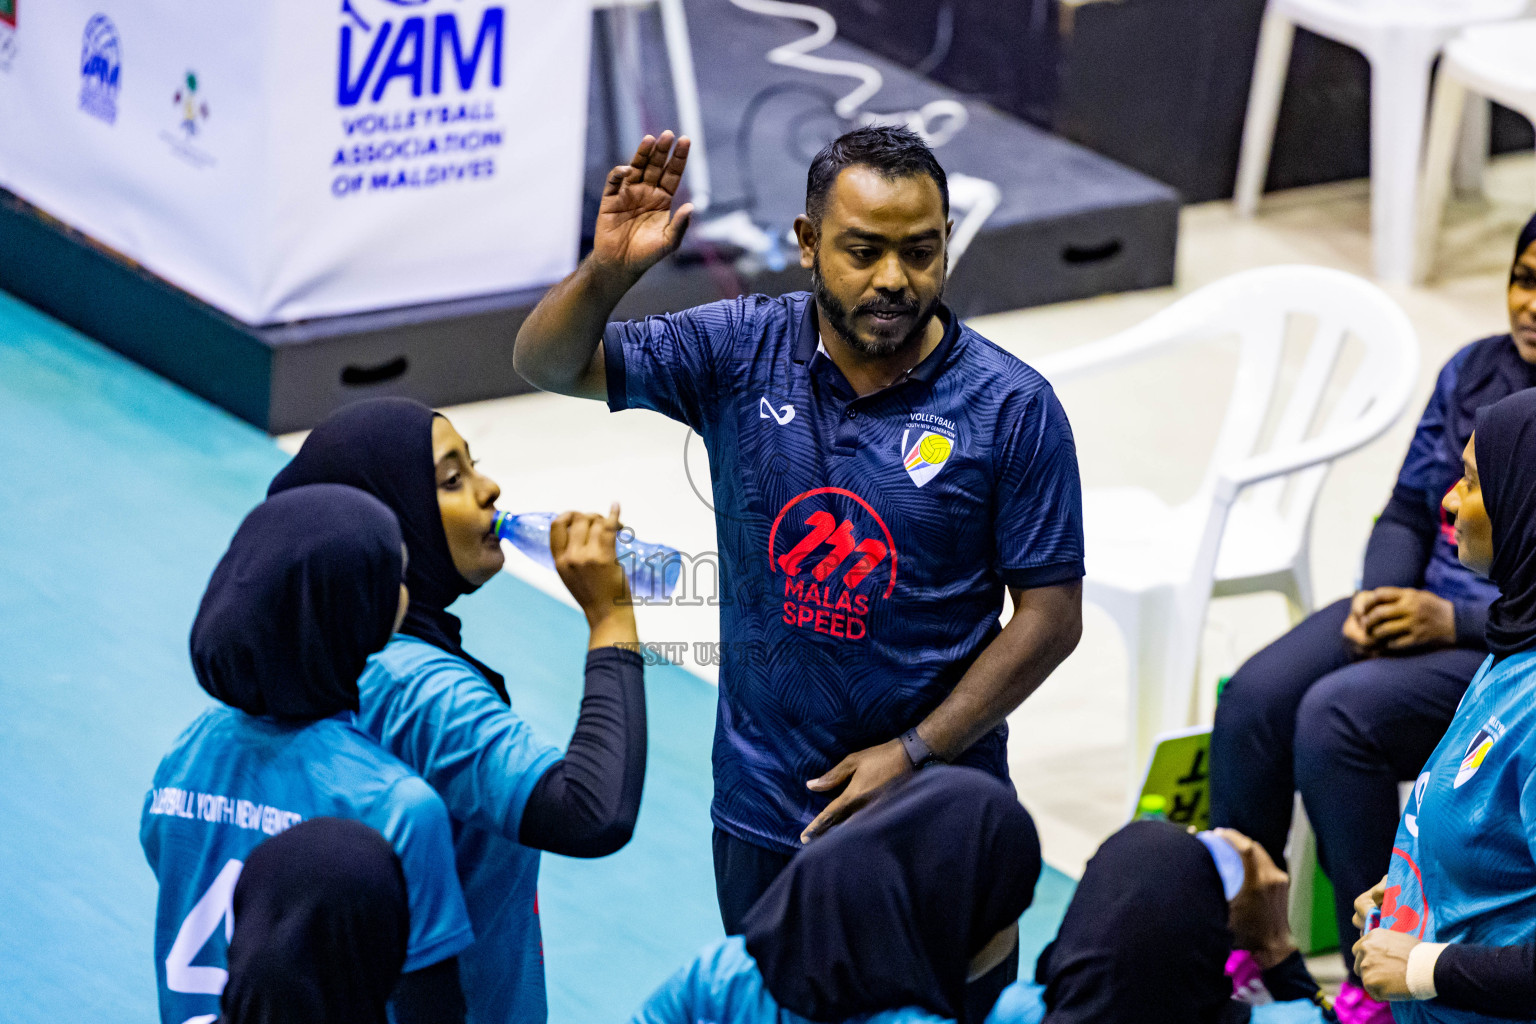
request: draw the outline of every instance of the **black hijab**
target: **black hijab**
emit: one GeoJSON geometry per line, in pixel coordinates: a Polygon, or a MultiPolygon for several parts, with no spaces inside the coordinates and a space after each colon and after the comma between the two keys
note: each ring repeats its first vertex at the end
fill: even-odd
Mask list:
{"type": "Polygon", "coordinates": [[[302,485],[321,482],[345,484],[368,492],[388,505],[398,518],[409,552],[406,581],[412,600],[401,631],[466,660],[485,677],[505,702],[508,698],[503,677],[462,649],[460,620],[446,610],[457,598],[476,589],[456,570],[439,512],[431,435],[435,413],[425,405],[406,398],[377,398],[354,403],[335,412],[312,431],[293,460],[271,481],[269,495],[302,485]]]}
{"type": "Polygon", "coordinates": [[[1489,610],[1487,636],[1490,651],[1501,658],[1536,646],[1536,391],[1527,391],[1508,397],[1480,413],[1476,423],[1475,452],[1484,505],[1492,527],[1493,559],[1488,576],[1499,586],[1500,594],[1489,610]]]}
{"type": "Polygon", "coordinates": [[[839,1022],[858,1015],[912,1006],[958,1021],[964,1012],[968,963],[995,934],[1020,916],[1030,903],[1039,873],[1039,844],[1034,825],[1008,785],[976,769],[935,766],[894,785],[891,791],[797,854],[744,919],[745,942],[775,1000],[786,1009],[816,1022],[839,1022]]]}
{"type": "Polygon", "coordinates": [[[351,487],[315,484],[267,499],[246,517],[214,571],[201,602],[190,636],[191,657],[198,682],[217,700],[251,714],[313,721],[359,707],[357,681],[369,656],[386,645],[398,606],[403,557],[401,535],[394,516],[383,503],[351,487]]]}
{"type": "MultiPolygon", "coordinates": [[[[1456,403],[1449,412],[1451,432],[1457,459],[1472,435],[1479,410],[1513,394],[1536,386],[1536,367],[1522,360],[1511,336],[1506,334],[1488,338],[1476,344],[1469,353],[1459,372],[1456,403]]],[[[1512,284],[1515,266],[1525,252],[1536,240],[1536,215],[1523,228],[1517,241],[1510,278],[1512,284]]]]}
{"type": "Polygon", "coordinates": [[[408,897],[401,865],[389,843],[377,831],[357,821],[323,817],[306,821],[258,845],[247,859],[233,895],[234,929],[228,952],[229,977],[221,998],[221,1024],[386,1024],[386,1002],[399,977],[407,955],[409,931],[408,897]]]}

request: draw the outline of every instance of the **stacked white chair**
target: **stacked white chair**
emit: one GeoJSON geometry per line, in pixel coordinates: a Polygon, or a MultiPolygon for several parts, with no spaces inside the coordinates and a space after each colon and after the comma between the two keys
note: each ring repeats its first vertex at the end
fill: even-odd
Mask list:
{"type": "Polygon", "coordinates": [[[1469,97],[1495,100],[1536,122],[1536,66],[1531,59],[1536,43],[1536,18],[1496,25],[1470,28],[1446,45],[1435,91],[1426,150],[1415,279],[1419,283],[1430,277],[1447,196],[1450,190],[1457,138],[1463,134],[1462,121],[1469,97]]]}
{"type": "MultiPolygon", "coordinates": [[[[1236,202],[1239,212],[1250,217],[1256,210],[1268,170],[1275,128],[1297,25],[1361,51],[1371,64],[1371,224],[1376,275],[1385,282],[1409,283],[1414,271],[1414,233],[1418,214],[1417,187],[1433,63],[1447,42],[1468,26],[1517,18],[1526,12],[1528,0],[1269,0],[1262,26],[1237,177],[1236,202]]],[[[1471,166],[1479,170],[1487,148],[1487,107],[1476,109],[1464,148],[1471,166]]]]}
{"type": "MultiPolygon", "coordinates": [[[[1403,412],[1416,385],[1419,359],[1416,331],[1401,308],[1375,285],[1343,272],[1318,267],[1280,266],[1242,272],[1199,290],[1130,331],[1036,361],[1037,368],[1055,385],[1192,342],[1235,338],[1239,351],[1235,381],[1211,461],[1194,497],[1174,507],[1136,487],[1091,490],[1084,495],[1087,566],[1084,595],[1115,618],[1128,648],[1132,777],[1150,754],[1155,735],[1194,724],[1198,652],[1210,598],[1273,589],[1285,595],[1296,618],[1312,610],[1308,541],[1313,508],[1330,463],[1379,437],[1403,412]],[[1299,373],[1284,404],[1278,403],[1286,339],[1308,320],[1317,323],[1299,373]],[[1341,369],[1346,338],[1357,339],[1362,355],[1349,373],[1341,369]],[[1319,416],[1326,396],[1337,394],[1330,410],[1319,416]],[[1265,445],[1265,426],[1275,424],[1265,445]]],[[[1190,393],[1188,402],[1209,402],[1208,394],[1190,393]]]]}

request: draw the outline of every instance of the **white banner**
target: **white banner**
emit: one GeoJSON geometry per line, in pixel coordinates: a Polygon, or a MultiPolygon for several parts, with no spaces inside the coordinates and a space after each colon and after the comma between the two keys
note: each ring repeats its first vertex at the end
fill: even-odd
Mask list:
{"type": "Polygon", "coordinates": [[[591,5],[571,0],[0,0],[0,185],[211,304],[250,324],[276,323],[545,285],[572,270],[577,256],[587,101],[591,5]]]}

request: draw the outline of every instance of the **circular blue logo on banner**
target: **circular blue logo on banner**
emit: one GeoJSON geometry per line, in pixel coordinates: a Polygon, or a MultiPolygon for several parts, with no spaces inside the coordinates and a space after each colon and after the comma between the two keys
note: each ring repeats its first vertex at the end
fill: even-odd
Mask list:
{"type": "Polygon", "coordinates": [[[109,124],[115,123],[122,61],[120,40],[114,24],[107,16],[98,13],[88,21],[83,34],[80,67],[82,80],[80,106],[85,112],[109,124]]]}

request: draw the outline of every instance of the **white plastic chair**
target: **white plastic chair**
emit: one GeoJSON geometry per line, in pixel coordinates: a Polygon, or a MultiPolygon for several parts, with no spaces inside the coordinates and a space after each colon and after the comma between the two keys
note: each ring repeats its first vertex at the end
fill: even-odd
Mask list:
{"type": "Polygon", "coordinates": [[[683,0],[589,0],[594,10],[636,8],[656,5],[659,10],[677,108],[680,134],[689,136],[691,144],[686,174],[690,187],[690,199],[698,213],[703,213],[711,203],[712,195],[700,100],[683,0]]]}
{"type": "MultiPolygon", "coordinates": [[[[1269,0],[1262,26],[1240,156],[1236,190],[1236,207],[1244,217],[1255,214],[1266,176],[1296,25],[1360,50],[1371,64],[1371,138],[1372,232],[1376,275],[1385,282],[1409,283],[1414,269],[1414,231],[1418,215],[1416,194],[1433,62],[1445,44],[1466,26],[1515,18],[1526,12],[1528,0],[1269,0]]],[[[1470,188],[1480,176],[1487,149],[1489,114],[1486,104],[1480,104],[1466,120],[1462,184],[1470,188]]]]}
{"type": "MultiPolygon", "coordinates": [[[[1244,271],[1200,290],[1136,327],[1107,339],[1041,359],[1034,364],[1054,384],[1168,350],[1180,343],[1236,337],[1240,352],[1235,380],[1209,467],[1193,498],[1173,507],[1141,488],[1091,490],[1084,496],[1087,569],[1084,595],[1115,618],[1128,649],[1132,765],[1145,764],[1157,733],[1193,725],[1198,654],[1209,598],[1274,589],[1285,595],[1296,618],[1310,611],[1309,530],[1314,505],[1330,463],[1379,437],[1402,413],[1416,385],[1419,359],[1416,332],[1402,309],[1377,286],[1341,271],[1306,266],[1283,266],[1244,271]],[[1286,403],[1277,405],[1283,354],[1294,316],[1314,318],[1317,325],[1286,403]],[[1346,336],[1356,338],[1364,350],[1347,379],[1338,366],[1346,336]],[[1324,397],[1339,395],[1322,421],[1318,422],[1324,397]],[[1266,447],[1261,438],[1272,417],[1275,425],[1266,447]]],[[[1208,402],[1211,396],[1192,390],[1190,402],[1208,402]]]]}
{"type": "Polygon", "coordinates": [[[1468,97],[1493,99],[1536,122],[1536,66],[1531,62],[1536,42],[1536,18],[1495,25],[1470,28],[1446,45],[1432,105],[1422,188],[1415,281],[1423,283],[1430,275],[1452,177],[1455,141],[1462,133],[1462,120],[1468,97]]]}

